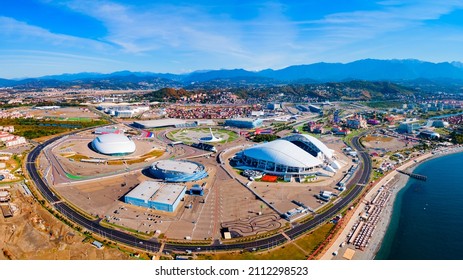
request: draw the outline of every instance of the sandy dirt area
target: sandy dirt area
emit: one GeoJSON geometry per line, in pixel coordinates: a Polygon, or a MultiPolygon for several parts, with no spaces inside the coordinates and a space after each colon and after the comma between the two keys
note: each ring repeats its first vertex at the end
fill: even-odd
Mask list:
{"type": "Polygon", "coordinates": [[[35,117],[44,117],[67,118],[84,118],[97,119],[101,117],[93,112],[85,108],[75,107],[63,107],[63,108],[48,110],[43,110],[35,109],[31,108],[26,110],[27,113],[32,115],[35,117]]]}
{"type": "Polygon", "coordinates": [[[87,241],[83,242],[86,238],[79,233],[74,231],[57,219],[35,202],[31,196],[26,196],[23,190],[16,187],[11,188],[12,198],[12,203],[17,206],[19,210],[15,213],[13,217],[5,218],[0,214],[0,259],[39,259],[46,260],[59,259],[63,260],[80,259],[129,259],[127,254],[116,249],[105,247],[99,250],[87,241]]]}
{"type": "Polygon", "coordinates": [[[362,138],[362,144],[372,152],[376,152],[380,154],[397,151],[412,147],[414,143],[409,143],[409,141],[387,136],[369,136],[362,138]]]}

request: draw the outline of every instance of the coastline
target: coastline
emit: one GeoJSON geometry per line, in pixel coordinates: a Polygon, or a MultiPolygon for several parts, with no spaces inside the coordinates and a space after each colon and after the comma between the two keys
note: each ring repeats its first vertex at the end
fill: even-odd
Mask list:
{"type": "MultiPolygon", "coordinates": [[[[383,210],[382,214],[375,230],[375,232],[371,239],[369,248],[364,252],[364,259],[369,260],[373,260],[380,249],[386,233],[389,227],[394,209],[394,204],[396,200],[398,194],[401,190],[405,188],[410,178],[408,176],[397,174],[398,178],[392,188],[392,193],[390,198],[383,210]]],[[[407,170],[412,171],[414,167],[407,170]]]]}
{"type": "MultiPolygon", "coordinates": [[[[376,230],[375,235],[372,239],[370,250],[366,255],[366,259],[371,260],[375,259],[377,254],[380,249],[386,233],[389,227],[394,209],[394,204],[396,200],[398,194],[401,190],[405,188],[407,184],[410,179],[408,176],[402,175],[393,188],[393,192],[391,198],[388,202],[383,212],[383,214],[380,218],[380,222],[376,230]],[[401,180],[403,178],[406,180],[401,180]]],[[[457,146],[444,151],[436,151],[428,157],[402,170],[404,171],[411,172],[420,165],[426,162],[437,158],[446,156],[451,154],[455,154],[463,152],[463,146],[457,146]]]]}
{"type": "Polygon", "coordinates": [[[347,222],[342,231],[335,240],[330,242],[328,248],[324,250],[324,254],[318,259],[325,260],[333,259],[338,260],[344,260],[343,255],[348,248],[356,251],[352,258],[353,260],[373,260],[381,247],[384,238],[391,221],[394,204],[398,194],[407,184],[410,178],[406,175],[397,172],[396,170],[401,170],[411,172],[418,166],[428,160],[452,154],[463,152],[463,146],[455,146],[457,147],[439,149],[419,156],[411,159],[383,177],[372,187],[353,211],[355,211],[347,222]],[[378,221],[374,227],[374,231],[369,241],[369,245],[362,250],[355,249],[352,245],[340,246],[348,239],[348,235],[352,233],[352,229],[358,221],[365,208],[372,199],[378,192],[381,187],[387,185],[387,189],[392,193],[378,216],[378,221]],[[337,252],[337,256],[333,256],[333,252],[337,252]]]}

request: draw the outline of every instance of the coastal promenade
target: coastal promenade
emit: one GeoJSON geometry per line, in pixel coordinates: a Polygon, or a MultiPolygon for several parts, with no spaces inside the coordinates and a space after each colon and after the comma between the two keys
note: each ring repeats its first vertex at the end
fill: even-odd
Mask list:
{"type": "Polygon", "coordinates": [[[396,169],[392,171],[375,184],[357,206],[349,221],[345,225],[341,232],[336,239],[333,239],[324,254],[319,258],[323,260],[338,259],[342,259],[342,255],[340,252],[337,257],[333,255],[333,252],[341,250],[340,244],[344,242],[348,239],[348,235],[354,226],[358,221],[361,214],[367,205],[366,202],[372,200],[382,186],[392,181],[396,181],[393,187],[394,191],[391,200],[386,204],[386,208],[381,213],[374,232],[373,233],[372,244],[374,245],[368,247],[363,251],[356,250],[356,253],[353,259],[373,259],[380,243],[383,238],[387,228],[392,210],[393,202],[398,191],[401,188],[406,184],[408,177],[399,173],[398,170],[403,171],[434,156],[432,153],[427,153],[418,157],[411,159],[396,169]]]}

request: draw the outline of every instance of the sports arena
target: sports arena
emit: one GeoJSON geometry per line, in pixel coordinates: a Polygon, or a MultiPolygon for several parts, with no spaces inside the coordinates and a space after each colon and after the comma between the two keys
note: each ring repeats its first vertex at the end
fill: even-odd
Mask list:
{"type": "Polygon", "coordinates": [[[149,171],[154,177],[165,180],[167,182],[183,182],[196,181],[204,178],[208,176],[204,166],[201,164],[195,162],[182,160],[161,160],[153,163],[150,168],[149,171]]]}
{"type": "MultiPolygon", "coordinates": [[[[313,156],[323,161],[325,161],[331,164],[339,164],[335,162],[334,151],[330,149],[322,142],[318,139],[312,136],[305,134],[293,134],[282,139],[290,142],[294,144],[313,156]]],[[[338,168],[334,167],[339,170],[339,165],[338,168]]]]}
{"type": "Polygon", "coordinates": [[[91,143],[92,148],[97,152],[105,155],[118,156],[122,156],[130,154],[136,151],[136,147],[135,143],[126,136],[122,134],[104,134],[95,138],[91,143]]]}
{"type": "Polygon", "coordinates": [[[296,134],[284,138],[254,146],[244,150],[236,155],[237,164],[237,168],[246,170],[247,169],[258,170],[263,172],[280,176],[293,176],[298,177],[302,175],[311,175],[316,173],[323,169],[331,173],[335,173],[341,167],[334,156],[334,151],[330,149],[319,140],[311,136],[302,134],[296,134]]]}

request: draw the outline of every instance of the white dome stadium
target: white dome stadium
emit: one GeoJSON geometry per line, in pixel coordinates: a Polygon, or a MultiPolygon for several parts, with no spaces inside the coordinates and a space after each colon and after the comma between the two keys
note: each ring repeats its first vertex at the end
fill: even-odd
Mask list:
{"type": "Polygon", "coordinates": [[[245,166],[258,170],[279,174],[301,174],[312,170],[316,167],[321,166],[323,162],[289,141],[281,140],[276,140],[274,141],[254,146],[243,151],[241,155],[241,159],[245,166]]]}
{"type": "Polygon", "coordinates": [[[122,134],[105,134],[97,137],[93,140],[91,144],[94,150],[102,154],[109,155],[119,156],[126,155],[133,153],[136,149],[135,143],[126,136],[122,134]]]}

